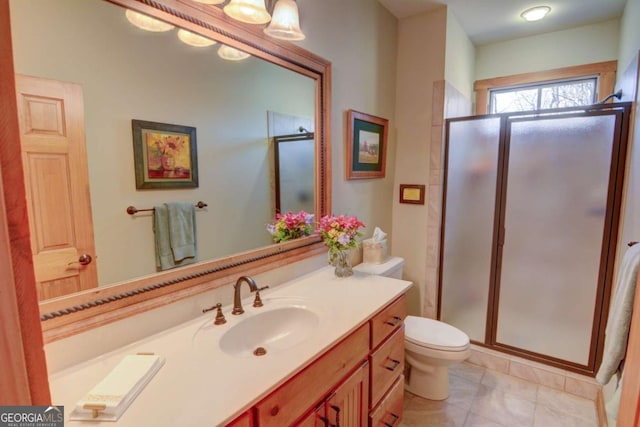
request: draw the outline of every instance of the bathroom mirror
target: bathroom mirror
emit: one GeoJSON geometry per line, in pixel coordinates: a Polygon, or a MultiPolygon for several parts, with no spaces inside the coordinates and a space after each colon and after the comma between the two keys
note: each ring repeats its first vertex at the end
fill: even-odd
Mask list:
{"type": "Polygon", "coordinates": [[[319,246],[315,237],[273,246],[265,227],[274,215],[273,144],[268,137],[268,111],[307,117],[315,123],[313,173],[314,190],[313,209],[318,216],[329,212],[328,153],[325,117],[327,113],[329,65],[326,61],[288,42],[273,41],[262,35],[262,29],[230,20],[218,8],[186,0],[147,1],[127,0],[111,1],[93,0],[82,3],[61,1],[50,7],[46,2],[10,2],[16,73],[79,83],[83,85],[89,173],[100,287],[41,303],[44,332],[68,324],[66,335],[78,320],[176,292],[197,292],[229,282],[224,276],[236,274],[238,267],[268,269],[270,264],[286,257],[302,257],[319,246]],[[169,123],[196,127],[200,186],[194,190],[135,190],[131,119],[169,123]],[[170,271],[155,274],[152,214],[142,212],[130,217],[125,211],[129,204],[142,210],[167,201],[204,201],[208,206],[196,213],[200,263],[170,271]],[[165,33],[144,32],[127,23],[122,5],[218,41],[212,48],[195,48],[179,42],[175,30],[165,33]],[[246,51],[253,56],[241,62],[223,61],[215,52],[222,43],[246,51]],[[73,19],[73,23],[59,24],[52,18],[73,19]],[[29,27],[38,28],[37,35],[29,35],[29,27]],[[45,41],[41,36],[43,31],[53,35],[45,41]],[[73,63],[74,67],[60,66],[60,62],[73,63]],[[47,25],[53,25],[57,30],[46,31],[47,25]],[[77,309],[96,302],[96,307],[77,309]]]}

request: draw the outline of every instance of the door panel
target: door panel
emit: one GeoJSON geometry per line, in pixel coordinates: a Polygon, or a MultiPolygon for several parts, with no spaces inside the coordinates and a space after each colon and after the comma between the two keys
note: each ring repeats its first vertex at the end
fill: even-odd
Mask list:
{"type": "Polygon", "coordinates": [[[446,160],[446,190],[443,246],[440,316],[441,320],[463,330],[474,340],[484,343],[491,268],[492,250],[500,129],[500,118],[492,117],[465,121],[453,121],[449,123],[446,160]]]}
{"type": "Polygon", "coordinates": [[[89,191],[84,126],[84,106],[81,86],[75,84],[20,75],[16,75],[16,87],[20,129],[20,140],[24,169],[32,249],[39,299],[51,298],[77,291],[97,287],[97,273],[95,260],[84,266],[78,261],[82,254],[88,254],[95,259],[95,253],[89,191]]]}
{"type": "Polygon", "coordinates": [[[600,116],[517,120],[511,123],[510,130],[504,225],[505,232],[500,283],[499,313],[496,342],[584,365],[589,362],[594,312],[600,275],[603,244],[616,116],[600,116]]]}

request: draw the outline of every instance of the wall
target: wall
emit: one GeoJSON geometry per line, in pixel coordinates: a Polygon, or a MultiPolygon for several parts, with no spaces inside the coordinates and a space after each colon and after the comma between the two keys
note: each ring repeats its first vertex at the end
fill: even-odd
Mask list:
{"type": "Polygon", "coordinates": [[[557,68],[605,61],[616,60],[618,55],[618,37],[620,22],[616,19],[594,24],[533,36],[479,46],[476,50],[476,60],[475,79],[480,80],[489,78],[557,68]]]}
{"type": "Polygon", "coordinates": [[[332,115],[331,119],[332,163],[332,211],[336,214],[356,215],[366,224],[365,237],[369,237],[376,225],[390,233],[392,226],[391,214],[396,148],[396,130],[397,126],[395,104],[397,20],[378,1],[364,0],[343,1],[339,0],[298,0],[301,16],[301,26],[307,38],[299,45],[332,61],[332,115]],[[385,179],[365,179],[346,181],[345,169],[346,112],[350,109],[389,119],[389,131],[385,179]]]}
{"type": "Polygon", "coordinates": [[[447,16],[446,37],[446,45],[445,78],[446,82],[456,88],[460,94],[468,99],[472,99],[473,95],[473,86],[476,58],[476,49],[452,12],[448,10],[447,16]]]}
{"type": "MultiPolygon", "coordinates": [[[[442,136],[440,127],[432,134],[433,101],[435,97],[433,89],[434,82],[443,81],[445,74],[445,49],[447,18],[447,9],[443,7],[433,11],[401,20],[399,25],[396,96],[396,110],[398,143],[397,154],[396,167],[393,203],[393,224],[392,243],[395,255],[405,258],[404,278],[413,281],[415,286],[410,290],[408,302],[408,313],[416,315],[423,313],[422,301],[427,280],[434,281],[437,274],[436,267],[427,267],[428,202],[424,205],[398,204],[399,184],[428,184],[430,169],[438,169],[441,152],[431,152],[432,147],[437,148],[440,144],[432,144],[432,140],[441,141],[442,136]]],[[[423,311],[426,316],[433,317],[435,307],[431,306],[423,311]]],[[[434,196],[426,193],[425,198],[430,201],[434,196]]]]}
{"type": "MultiPolygon", "coordinates": [[[[307,49],[333,62],[333,79],[332,102],[333,212],[355,214],[368,223],[368,233],[376,224],[387,230],[391,230],[391,203],[393,187],[395,144],[395,53],[397,24],[395,18],[380,5],[369,0],[354,0],[347,2],[339,0],[327,0],[320,2],[309,0],[299,0],[302,28],[308,38],[301,44],[307,49]],[[345,111],[350,108],[388,118],[391,126],[386,178],[346,182],[344,175],[345,111]],[[332,31],[326,29],[326,22],[332,22],[332,31]]],[[[175,303],[166,307],[148,312],[66,339],[47,344],[46,348],[49,370],[53,372],[96,356],[200,315],[202,308],[220,302],[230,304],[232,294],[231,285],[175,303]]],[[[276,286],[300,275],[326,265],[326,256],[324,254],[255,277],[260,285],[276,286]]]]}
{"type": "Polygon", "coordinates": [[[637,54],[640,47],[640,27],[638,24],[640,17],[640,0],[627,0],[624,12],[620,23],[618,59],[619,62],[618,73],[619,78],[637,54]]]}
{"type": "Polygon", "coordinates": [[[165,33],[149,33],[134,27],[124,18],[124,9],[103,1],[60,0],[55,2],[20,1],[11,1],[12,26],[16,73],[80,83],[84,90],[86,136],[96,250],[100,286],[155,272],[154,245],[151,215],[142,213],[132,217],[124,213],[128,205],[144,208],[171,201],[195,202],[201,200],[209,204],[209,209],[197,212],[198,249],[201,261],[271,244],[271,237],[264,226],[272,219],[275,206],[271,187],[272,163],[267,136],[267,110],[314,118],[314,82],[309,78],[254,58],[238,62],[224,61],[216,55],[217,45],[200,49],[188,46],[178,40],[175,30],[165,33]],[[199,170],[199,187],[195,189],[169,190],[136,190],[132,142],[131,119],[196,126],[199,170]]]}
{"type": "Polygon", "coordinates": [[[638,59],[638,52],[640,48],[640,30],[637,24],[640,19],[640,0],[628,0],[622,20],[620,35],[620,46],[617,88],[623,88],[623,101],[636,101],[634,114],[636,122],[631,125],[630,133],[633,137],[629,140],[627,163],[627,172],[625,178],[625,194],[621,216],[622,222],[619,240],[619,254],[623,254],[626,247],[626,243],[630,241],[640,241],[640,121],[640,111],[638,107],[640,92],[637,87],[639,70],[638,59]]]}

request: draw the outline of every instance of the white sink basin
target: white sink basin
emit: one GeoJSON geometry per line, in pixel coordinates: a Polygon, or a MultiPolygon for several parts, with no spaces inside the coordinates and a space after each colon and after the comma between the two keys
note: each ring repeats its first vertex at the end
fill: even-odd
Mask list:
{"type": "Polygon", "coordinates": [[[284,350],[300,344],[312,336],[320,321],[318,314],[308,308],[296,306],[286,306],[272,309],[254,314],[242,320],[233,326],[222,335],[219,342],[220,349],[227,354],[234,356],[258,356],[284,350]]]}

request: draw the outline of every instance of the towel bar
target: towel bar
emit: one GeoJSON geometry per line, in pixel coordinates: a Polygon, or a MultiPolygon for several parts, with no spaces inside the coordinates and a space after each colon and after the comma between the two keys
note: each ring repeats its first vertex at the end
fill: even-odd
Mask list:
{"type": "MultiPolygon", "coordinates": [[[[126,212],[130,215],[134,215],[139,212],[148,211],[154,211],[154,208],[144,209],[138,209],[133,206],[129,206],[126,208],[126,212]]],[[[207,204],[201,201],[198,201],[195,205],[195,207],[201,209],[208,206],[207,204]]]]}
{"type": "Polygon", "coordinates": [[[631,247],[638,243],[637,241],[631,241],[626,244],[630,247],[631,247]]]}

